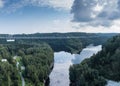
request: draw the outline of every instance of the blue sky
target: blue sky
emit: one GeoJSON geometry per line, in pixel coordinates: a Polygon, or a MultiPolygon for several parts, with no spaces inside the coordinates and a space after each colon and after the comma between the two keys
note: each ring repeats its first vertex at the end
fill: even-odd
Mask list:
{"type": "Polygon", "coordinates": [[[96,32],[120,32],[120,28],[119,30],[120,24],[120,15],[119,17],[120,11],[119,9],[120,5],[120,0],[110,0],[112,1],[106,0],[0,0],[0,33],[12,33],[10,34],[19,33],[34,33],[38,32],[42,33],[53,32],[96,32]]]}

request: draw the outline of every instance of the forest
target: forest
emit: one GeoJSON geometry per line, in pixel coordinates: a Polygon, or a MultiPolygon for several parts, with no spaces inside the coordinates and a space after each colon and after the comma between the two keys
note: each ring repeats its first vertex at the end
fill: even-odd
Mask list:
{"type": "MultiPolygon", "coordinates": [[[[90,44],[92,44],[97,45],[102,44],[107,41],[107,39],[111,38],[113,36],[118,35],[115,33],[84,33],[76,32],[72,32],[70,33],[43,33],[27,34],[17,34],[13,35],[5,34],[0,34],[0,44],[8,44],[8,42],[6,42],[6,39],[10,39],[11,38],[15,39],[15,43],[22,43],[20,44],[24,43],[37,44],[42,42],[46,43],[50,45],[54,52],[64,51],[74,53],[80,53],[82,49],[89,45],[90,44]],[[30,38],[28,39],[27,37],[38,37],[36,38],[30,38]],[[57,38],[53,38],[52,40],[52,37],[59,37],[57,38]],[[45,37],[49,37],[50,38],[45,38],[45,37]],[[23,38],[19,38],[19,37],[23,37],[23,38]],[[40,38],[43,37],[42,39],[40,38]],[[24,38],[25,36],[26,38],[24,38]]],[[[12,44],[14,44],[13,42],[12,44]]]]}
{"type": "Polygon", "coordinates": [[[120,35],[116,36],[115,36],[107,41],[107,42],[103,44],[102,51],[98,52],[97,54],[92,56],[91,58],[87,59],[85,59],[82,63],[75,65],[71,66],[69,70],[70,70],[70,82],[71,80],[70,86],[105,86],[107,84],[107,80],[120,81],[120,35]]]}
{"type": "MultiPolygon", "coordinates": [[[[90,33],[76,32],[70,32],[66,33],[41,33],[27,34],[15,34],[11,36],[16,37],[94,37],[97,36],[95,37],[104,36],[108,37],[116,35],[116,33],[90,33]]],[[[9,37],[9,34],[0,34],[0,37],[9,37]]]]}
{"type": "Polygon", "coordinates": [[[20,71],[21,71],[23,76],[24,76],[25,80],[25,86],[42,86],[44,85],[47,78],[52,69],[54,60],[53,59],[53,51],[50,46],[44,43],[38,44],[17,44],[13,43],[15,44],[4,44],[6,45],[1,44],[0,47],[0,86],[21,86],[21,78],[19,72],[20,71]],[[16,65],[17,61],[14,59],[12,58],[15,56],[19,56],[20,60],[19,59],[20,65],[25,66],[25,70],[23,70],[17,69],[16,65]],[[5,59],[8,61],[3,61],[1,60],[5,59]]]}

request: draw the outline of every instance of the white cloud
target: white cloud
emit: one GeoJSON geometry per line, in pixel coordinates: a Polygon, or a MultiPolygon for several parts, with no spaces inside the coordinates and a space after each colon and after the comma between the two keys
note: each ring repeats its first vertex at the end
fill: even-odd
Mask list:
{"type": "Polygon", "coordinates": [[[66,10],[70,10],[74,0],[48,0],[50,6],[54,7],[55,8],[61,8],[66,10]]]}
{"type": "Polygon", "coordinates": [[[3,0],[0,0],[0,8],[4,7],[4,3],[3,0]]]}
{"type": "Polygon", "coordinates": [[[100,12],[103,8],[104,7],[98,4],[92,9],[95,11],[100,12]]]}
{"type": "MultiPolygon", "coordinates": [[[[108,27],[100,26],[100,25],[96,27],[90,25],[86,25],[86,26],[83,24],[84,25],[80,24],[76,24],[76,26],[72,28],[78,29],[77,30],[78,32],[82,32],[95,33],[120,33],[120,27],[119,29],[120,25],[120,19],[118,20],[114,20],[112,24],[112,26],[108,27]]],[[[72,24],[75,25],[75,23],[72,24]]]]}
{"type": "Polygon", "coordinates": [[[11,34],[20,33],[34,33],[38,32],[42,33],[51,32],[63,32],[61,33],[66,32],[81,32],[96,33],[100,33],[98,32],[105,33],[113,33],[115,32],[120,33],[120,20],[116,20],[114,21],[112,26],[107,28],[108,27],[99,26],[95,27],[91,26],[83,26],[81,25],[80,27],[79,23],[70,22],[70,19],[58,19],[60,18],[56,19],[52,21],[48,21],[44,23],[42,20],[42,22],[38,21],[21,21],[14,23],[16,22],[13,22],[9,21],[6,25],[6,23],[2,21],[1,20],[0,25],[2,29],[0,33],[13,33],[11,34]]]}
{"type": "Polygon", "coordinates": [[[4,9],[2,9],[3,14],[4,12],[8,13],[15,12],[17,10],[26,6],[30,6],[31,4],[31,6],[44,7],[48,7],[53,8],[59,11],[61,10],[70,11],[71,9],[72,3],[73,5],[74,0],[22,0],[14,2],[10,2],[10,0],[6,1],[5,0],[5,5],[4,2],[1,0],[0,1],[0,7],[1,9],[4,5],[4,9]],[[7,3],[7,7],[6,5],[7,3]]]}
{"type": "Polygon", "coordinates": [[[53,8],[58,9],[70,10],[74,0],[24,0],[28,2],[29,2],[34,5],[41,6],[49,6],[53,8]]]}

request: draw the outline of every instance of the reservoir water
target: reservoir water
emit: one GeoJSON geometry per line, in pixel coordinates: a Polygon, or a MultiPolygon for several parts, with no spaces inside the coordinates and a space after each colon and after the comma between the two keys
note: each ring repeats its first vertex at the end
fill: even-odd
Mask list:
{"type": "Polygon", "coordinates": [[[70,65],[75,64],[82,63],[80,62],[87,58],[89,58],[94,54],[95,54],[100,51],[101,51],[102,47],[103,46],[99,45],[97,46],[88,46],[82,50],[80,54],[73,54],[66,52],[63,51],[59,52],[55,52],[54,55],[54,67],[49,77],[50,77],[50,86],[69,86],[70,81],[69,80],[69,69],[70,65]]]}

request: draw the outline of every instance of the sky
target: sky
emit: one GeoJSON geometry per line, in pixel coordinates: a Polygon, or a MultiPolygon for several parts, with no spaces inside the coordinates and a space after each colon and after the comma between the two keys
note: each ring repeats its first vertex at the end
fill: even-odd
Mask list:
{"type": "Polygon", "coordinates": [[[120,0],[0,0],[0,33],[4,34],[5,33],[13,34],[20,33],[43,33],[62,32],[60,33],[67,32],[79,32],[98,33],[120,33],[120,0]]]}

